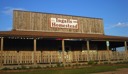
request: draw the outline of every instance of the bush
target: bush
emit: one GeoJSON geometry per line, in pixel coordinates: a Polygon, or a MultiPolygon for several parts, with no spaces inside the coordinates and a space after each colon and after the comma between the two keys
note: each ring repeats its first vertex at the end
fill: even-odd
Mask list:
{"type": "Polygon", "coordinates": [[[34,67],[32,66],[30,66],[29,69],[34,69],[34,67]]]}
{"type": "Polygon", "coordinates": [[[124,61],[123,64],[128,64],[128,62],[126,61],[124,61]]]}
{"type": "Polygon", "coordinates": [[[94,65],[96,63],[93,61],[88,61],[88,65],[94,65]]]}
{"type": "Polygon", "coordinates": [[[61,67],[61,63],[57,63],[57,67],[61,67]]]}
{"type": "Polygon", "coordinates": [[[97,62],[95,62],[95,65],[99,63],[97,62]]]}
{"type": "Polygon", "coordinates": [[[17,68],[15,67],[13,67],[13,70],[17,70],[17,68]]]}
{"type": "Polygon", "coordinates": [[[45,68],[50,68],[50,66],[46,66],[45,68]]]}
{"type": "Polygon", "coordinates": [[[69,67],[71,67],[71,64],[66,65],[69,67]]]}
{"type": "Polygon", "coordinates": [[[128,64],[128,62],[126,61],[124,62],[117,62],[114,64],[128,64]]]}
{"type": "Polygon", "coordinates": [[[21,67],[17,67],[17,70],[21,70],[22,68],[21,67]]]}
{"type": "Polygon", "coordinates": [[[27,67],[22,65],[21,68],[22,69],[29,69],[27,67]]]}
{"type": "Polygon", "coordinates": [[[41,69],[42,67],[41,66],[37,66],[36,69],[41,69]]]}
{"type": "Polygon", "coordinates": [[[104,62],[104,64],[109,64],[109,62],[104,62]]]}
{"type": "Polygon", "coordinates": [[[1,70],[10,70],[12,69],[6,67],[1,70]]]}

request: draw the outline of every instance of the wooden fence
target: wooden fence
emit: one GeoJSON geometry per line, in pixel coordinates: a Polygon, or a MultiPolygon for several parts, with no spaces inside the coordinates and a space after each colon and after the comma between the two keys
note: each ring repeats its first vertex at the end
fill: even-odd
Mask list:
{"type": "MultiPolygon", "coordinates": [[[[71,62],[69,63],[76,62],[86,62],[91,60],[92,61],[107,61],[109,59],[111,61],[123,61],[128,60],[128,54],[125,52],[117,52],[113,51],[115,52],[109,51],[68,51],[70,52],[65,52],[64,54],[64,58],[66,59],[64,59],[67,63],[71,62]]],[[[18,51],[20,52],[14,51],[2,51],[4,52],[0,52],[0,63],[7,64],[33,64],[34,62],[34,51],[18,51]]],[[[35,59],[37,64],[47,63],[51,64],[52,63],[59,63],[63,61],[62,56],[62,52],[56,51],[36,51],[35,54],[35,59]]]]}

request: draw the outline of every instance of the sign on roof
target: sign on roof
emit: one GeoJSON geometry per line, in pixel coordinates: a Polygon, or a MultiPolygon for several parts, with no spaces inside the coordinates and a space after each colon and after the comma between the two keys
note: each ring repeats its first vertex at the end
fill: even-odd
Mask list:
{"type": "Polygon", "coordinates": [[[56,28],[67,28],[74,29],[78,29],[78,25],[77,20],[72,19],[68,19],[58,18],[51,18],[51,27],[56,28]]]}

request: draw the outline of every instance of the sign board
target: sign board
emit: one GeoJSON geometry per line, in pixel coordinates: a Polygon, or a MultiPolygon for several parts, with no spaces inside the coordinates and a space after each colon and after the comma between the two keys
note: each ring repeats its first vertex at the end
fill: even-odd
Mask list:
{"type": "Polygon", "coordinates": [[[108,40],[107,42],[106,40],[106,45],[109,46],[110,45],[108,40]]]}
{"type": "Polygon", "coordinates": [[[73,19],[69,19],[59,18],[51,18],[51,27],[56,28],[67,28],[74,29],[78,29],[78,21],[73,19]]]}

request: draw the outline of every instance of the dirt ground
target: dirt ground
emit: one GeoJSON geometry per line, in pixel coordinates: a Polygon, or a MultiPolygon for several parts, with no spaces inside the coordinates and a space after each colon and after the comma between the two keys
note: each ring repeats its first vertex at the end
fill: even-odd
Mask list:
{"type": "Polygon", "coordinates": [[[128,74],[128,68],[121,68],[123,69],[119,69],[115,71],[104,72],[98,73],[93,73],[96,74],[128,74]]]}

